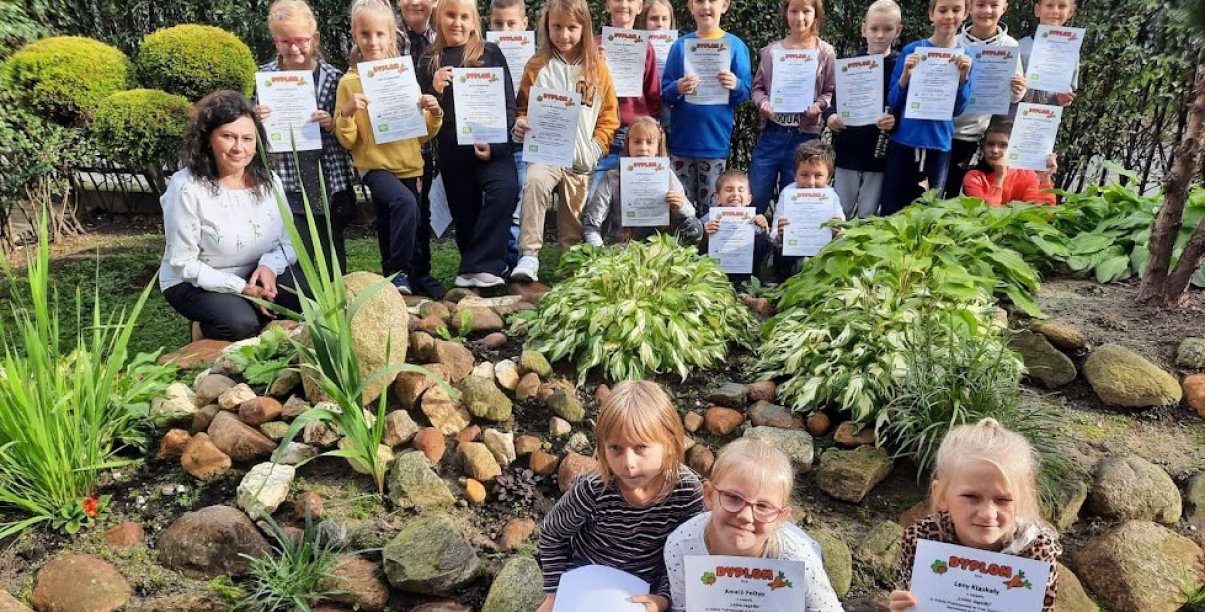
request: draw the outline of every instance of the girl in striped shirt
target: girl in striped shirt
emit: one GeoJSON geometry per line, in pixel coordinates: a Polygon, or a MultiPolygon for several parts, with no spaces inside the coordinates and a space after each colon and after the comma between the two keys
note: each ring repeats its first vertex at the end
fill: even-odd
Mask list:
{"type": "Polygon", "coordinates": [[[666,393],[653,381],[630,381],[617,384],[609,398],[603,402],[595,430],[597,470],[577,477],[541,524],[539,548],[546,598],[538,611],[551,611],[562,573],[586,565],[602,565],[626,571],[650,583],[650,593],[632,598],[650,611],[666,611],[670,604],[670,591],[663,561],[663,550],[667,538],[675,529],[702,510],[702,487],[698,476],[682,463],[685,433],[679,416],[666,393]]]}

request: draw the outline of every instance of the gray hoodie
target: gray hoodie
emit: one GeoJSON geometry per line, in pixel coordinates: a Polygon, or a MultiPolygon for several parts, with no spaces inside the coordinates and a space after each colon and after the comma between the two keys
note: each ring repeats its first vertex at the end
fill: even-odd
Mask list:
{"type": "MultiPolygon", "coordinates": [[[[975,142],[981,139],[987,128],[991,118],[989,114],[973,114],[965,113],[954,118],[954,138],[959,140],[975,142]]],[[[1008,35],[1006,25],[998,24],[996,34],[985,39],[977,39],[970,31],[973,24],[966,24],[957,36],[957,44],[966,48],[985,45],[1020,48],[1017,40],[1008,35]]],[[[1024,70],[1019,51],[1016,60],[1015,74],[1024,76],[1024,70]]],[[[1026,91],[1022,91],[1020,95],[1014,93],[1011,98],[1011,103],[1016,104],[1024,97],[1026,91]]],[[[975,70],[972,64],[972,72],[975,70]]]]}

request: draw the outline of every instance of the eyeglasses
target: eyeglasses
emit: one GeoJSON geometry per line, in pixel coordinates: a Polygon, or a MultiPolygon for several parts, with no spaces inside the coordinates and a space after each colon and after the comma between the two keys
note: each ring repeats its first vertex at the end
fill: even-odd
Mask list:
{"type": "Polygon", "coordinates": [[[736,513],[742,512],[745,507],[751,507],[754,521],[761,523],[770,523],[778,519],[788,508],[779,508],[763,502],[750,502],[736,492],[714,487],[719,496],[720,507],[727,512],[736,513]]]}
{"type": "Polygon", "coordinates": [[[300,49],[308,46],[314,38],[311,35],[306,37],[280,38],[274,38],[276,46],[280,49],[286,49],[286,50],[295,46],[300,49]]]}

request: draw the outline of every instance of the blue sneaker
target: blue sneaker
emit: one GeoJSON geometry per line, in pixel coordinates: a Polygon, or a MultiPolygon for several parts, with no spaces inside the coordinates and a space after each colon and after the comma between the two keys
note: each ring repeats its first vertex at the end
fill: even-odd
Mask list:
{"type": "Polygon", "coordinates": [[[403,295],[411,295],[412,291],[408,276],[406,274],[398,272],[392,281],[393,286],[403,295]]]}

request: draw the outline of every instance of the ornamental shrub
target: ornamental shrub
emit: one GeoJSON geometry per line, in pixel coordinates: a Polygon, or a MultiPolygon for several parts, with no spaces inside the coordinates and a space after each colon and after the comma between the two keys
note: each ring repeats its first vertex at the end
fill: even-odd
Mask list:
{"type": "Polygon", "coordinates": [[[590,370],[599,366],[610,380],[640,379],[655,373],[676,372],[684,379],[691,373],[723,361],[732,342],[747,345],[757,323],[754,315],[740,301],[727,278],[713,259],[699,255],[696,249],[679,245],[672,236],[662,235],[648,241],[598,250],[586,256],[575,274],[541,299],[539,310],[519,319],[517,329],[526,329],[528,347],[545,353],[552,360],[576,357],[579,377],[584,380],[590,370]]]}
{"type": "Polygon", "coordinates": [[[186,24],[159,30],[147,36],[140,45],[134,66],[137,82],[144,87],[162,90],[195,101],[207,94],[220,89],[231,89],[248,95],[252,93],[257,66],[249,48],[235,36],[217,27],[186,24]]]}
{"type": "Polygon", "coordinates": [[[127,87],[130,62],[120,50],[93,39],[72,36],[46,38],[29,44],[12,55],[0,68],[0,86],[13,92],[19,104],[45,118],[64,125],[72,125],[86,121],[99,102],[111,94],[127,87]]]}
{"type": "Polygon", "coordinates": [[[157,90],[136,89],[116,93],[104,99],[98,107],[91,128],[91,136],[101,154],[114,161],[133,169],[145,169],[159,175],[163,166],[174,166],[188,118],[189,102],[186,98],[157,90]]]}

